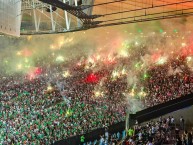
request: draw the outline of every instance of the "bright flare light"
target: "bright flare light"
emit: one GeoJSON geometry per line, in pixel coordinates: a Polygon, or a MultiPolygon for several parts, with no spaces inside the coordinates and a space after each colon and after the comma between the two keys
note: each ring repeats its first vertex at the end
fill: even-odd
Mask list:
{"type": "Polygon", "coordinates": [[[56,48],[54,45],[50,45],[50,49],[53,50],[57,49],[56,48]]]}
{"type": "Polygon", "coordinates": [[[118,75],[120,75],[118,71],[113,71],[112,74],[112,78],[114,79],[118,77],[120,76],[118,75]]]}
{"type": "Polygon", "coordinates": [[[94,58],[93,60],[90,56],[88,59],[88,63],[90,63],[94,64],[94,58]]]}
{"type": "Polygon", "coordinates": [[[133,88],[129,94],[130,96],[134,97],[135,93],[133,88]]]}
{"type": "Polygon", "coordinates": [[[97,55],[96,58],[98,60],[100,60],[101,56],[99,55],[97,55]]]}
{"type": "Polygon", "coordinates": [[[121,72],[122,75],[126,75],[127,73],[124,67],[121,72]]]}
{"type": "Polygon", "coordinates": [[[126,50],[124,49],[123,48],[120,52],[120,56],[123,57],[128,57],[128,54],[126,50]]]}
{"type": "Polygon", "coordinates": [[[187,62],[190,62],[192,60],[192,56],[191,58],[190,56],[186,58],[187,62]]]}
{"type": "Polygon", "coordinates": [[[25,58],[25,63],[28,63],[29,62],[28,58],[25,58]]]}
{"type": "Polygon", "coordinates": [[[21,51],[17,51],[19,52],[15,53],[19,56],[22,54],[21,51]]]}
{"type": "Polygon", "coordinates": [[[18,64],[17,67],[17,69],[20,69],[18,70],[22,69],[22,64],[18,64]]]}
{"type": "Polygon", "coordinates": [[[160,57],[156,64],[162,65],[163,64],[167,62],[167,57],[160,57]]]}
{"type": "Polygon", "coordinates": [[[49,91],[53,89],[51,86],[48,86],[47,89],[49,91]]]}
{"type": "Polygon", "coordinates": [[[136,41],[135,44],[137,46],[140,44],[136,41]]]}
{"type": "Polygon", "coordinates": [[[66,78],[70,76],[70,72],[69,71],[65,71],[63,74],[63,78],[64,77],[66,78]]]}
{"type": "Polygon", "coordinates": [[[140,97],[145,97],[147,94],[143,91],[142,90],[139,94],[140,97]]]}
{"type": "Polygon", "coordinates": [[[27,36],[27,39],[29,42],[32,38],[32,36],[27,36]]]}
{"type": "Polygon", "coordinates": [[[96,98],[97,97],[103,96],[103,92],[97,91],[94,92],[96,98]]]}
{"type": "Polygon", "coordinates": [[[62,56],[57,56],[56,58],[56,62],[64,62],[64,57],[62,56]]]}
{"type": "Polygon", "coordinates": [[[61,47],[64,43],[64,41],[60,41],[60,45],[61,47]]]}
{"type": "Polygon", "coordinates": [[[186,47],[188,45],[185,43],[180,44],[183,46],[181,47],[186,47]]]}

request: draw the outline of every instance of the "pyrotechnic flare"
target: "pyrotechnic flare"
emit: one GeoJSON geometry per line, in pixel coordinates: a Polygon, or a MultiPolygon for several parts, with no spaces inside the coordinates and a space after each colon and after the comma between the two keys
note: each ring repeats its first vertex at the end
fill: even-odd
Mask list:
{"type": "Polygon", "coordinates": [[[70,76],[71,76],[69,71],[67,70],[68,71],[64,71],[63,76],[65,78],[69,77],[70,76]]]}
{"type": "Polygon", "coordinates": [[[56,62],[64,62],[64,57],[60,55],[56,57],[56,62]]]}
{"type": "Polygon", "coordinates": [[[15,54],[19,56],[22,54],[21,51],[19,51],[15,54]]]}
{"type": "Polygon", "coordinates": [[[47,91],[51,91],[53,89],[52,86],[49,85],[47,88],[47,91]]]}
{"type": "Polygon", "coordinates": [[[167,62],[167,57],[166,56],[164,57],[160,57],[156,63],[156,64],[161,65],[167,62]]]}
{"type": "Polygon", "coordinates": [[[21,70],[22,68],[22,64],[18,64],[17,67],[17,69],[21,70]]]}
{"type": "Polygon", "coordinates": [[[102,92],[98,90],[99,91],[95,91],[94,93],[95,97],[102,97],[104,95],[103,92],[102,92]]]}

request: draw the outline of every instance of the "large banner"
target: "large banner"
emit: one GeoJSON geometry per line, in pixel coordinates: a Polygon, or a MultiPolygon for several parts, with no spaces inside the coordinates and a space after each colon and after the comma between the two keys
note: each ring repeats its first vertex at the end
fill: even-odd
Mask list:
{"type": "Polygon", "coordinates": [[[4,33],[5,34],[16,36],[20,36],[21,17],[21,0],[0,0],[0,32],[4,33]]]}

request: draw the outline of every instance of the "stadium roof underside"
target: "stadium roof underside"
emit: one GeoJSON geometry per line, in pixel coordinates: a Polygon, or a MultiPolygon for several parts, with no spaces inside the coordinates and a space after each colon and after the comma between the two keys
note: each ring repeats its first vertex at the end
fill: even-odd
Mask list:
{"type": "Polygon", "coordinates": [[[53,0],[22,0],[22,13],[21,34],[25,35],[34,34],[48,34],[69,32],[101,27],[141,22],[173,18],[184,17],[193,15],[193,0],[53,0]]]}

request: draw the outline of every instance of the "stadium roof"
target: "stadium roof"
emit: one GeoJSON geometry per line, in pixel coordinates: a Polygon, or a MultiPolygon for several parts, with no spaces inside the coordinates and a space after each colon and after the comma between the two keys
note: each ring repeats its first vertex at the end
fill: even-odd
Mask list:
{"type": "Polygon", "coordinates": [[[69,11],[63,11],[61,8],[53,7],[52,6],[53,12],[50,11],[50,5],[48,5],[54,1],[48,0],[22,0],[22,19],[21,34],[32,34],[36,33],[40,34],[49,33],[56,33],[87,29],[90,28],[110,26],[117,25],[133,23],[148,21],[175,18],[185,16],[189,16],[193,14],[193,0],[81,0],[77,0],[77,4],[75,0],[64,0],[61,2],[66,2],[66,4],[77,7],[82,7],[81,11],[77,11],[76,13],[84,13],[89,16],[93,15],[94,19],[85,22],[78,20],[76,16],[69,14],[69,11]],[[42,3],[42,1],[50,3],[48,4],[42,3]]]}

